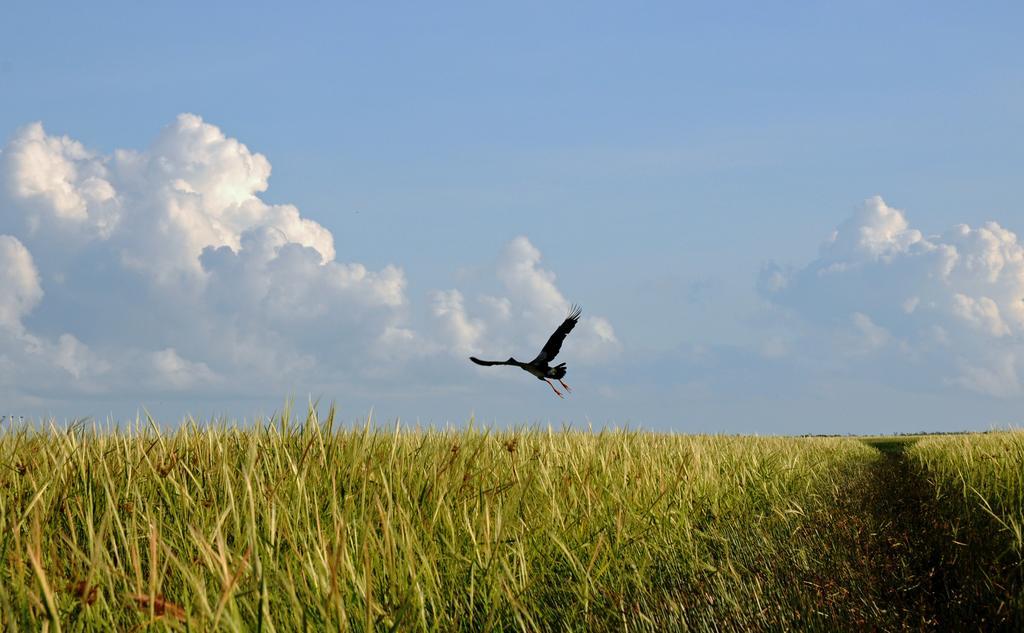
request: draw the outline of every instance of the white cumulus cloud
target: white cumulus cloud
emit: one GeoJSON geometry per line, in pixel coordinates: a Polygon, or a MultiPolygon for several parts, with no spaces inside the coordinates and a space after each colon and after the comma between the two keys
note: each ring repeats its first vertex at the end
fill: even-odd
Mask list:
{"type": "Polygon", "coordinates": [[[38,273],[31,255],[25,246],[15,237],[8,235],[0,235],[0,327],[13,331],[20,331],[22,326],[21,318],[33,309],[43,296],[38,273]]]}
{"type": "Polygon", "coordinates": [[[912,227],[903,211],[888,206],[880,197],[873,197],[838,229],[822,247],[818,259],[788,272],[773,264],[764,269],[758,289],[774,304],[788,308],[825,337],[842,338],[844,330],[855,332],[863,343],[862,351],[880,354],[889,371],[893,363],[906,362],[904,370],[928,376],[938,390],[953,384],[990,395],[1007,396],[1022,393],[1016,368],[1024,361],[1024,245],[1013,232],[992,221],[976,228],[960,224],[940,235],[927,235],[912,227]]]}
{"type": "MultiPolygon", "coordinates": [[[[531,360],[570,310],[571,303],[557,287],[555,274],[541,266],[541,253],[524,235],[510,241],[499,256],[494,274],[500,285],[501,296],[482,294],[477,297],[473,311],[466,308],[463,295],[458,289],[435,293],[434,315],[440,325],[441,335],[453,353],[463,356],[467,354],[504,359],[511,355],[526,361],[531,360]]],[[[622,348],[609,320],[585,312],[578,325],[566,340],[559,361],[566,359],[594,363],[612,357],[622,348]]]]}
{"type": "Polygon", "coordinates": [[[32,390],[44,379],[57,390],[186,391],[222,386],[242,392],[281,387],[282,372],[298,381],[313,375],[323,382],[350,369],[360,353],[400,343],[406,280],[402,269],[392,265],[374,271],[359,263],[337,261],[332,233],[291,206],[270,204],[261,199],[271,173],[271,162],[194,114],[181,114],[145,150],[120,149],[108,154],[92,151],[70,137],[49,135],[40,122],[21,127],[0,152],[0,229],[11,234],[0,236],[0,326],[9,332],[3,351],[21,369],[12,378],[32,390]],[[40,329],[25,328],[27,317],[40,329]]]}
{"type": "Polygon", "coordinates": [[[193,387],[199,384],[220,382],[220,377],[215,374],[205,363],[189,361],[183,358],[172,348],[152,352],[149,357],[153,371],[152,378],[157,381],[157,386],[177,390],[183,390],[193,387]]]}
{"type": "MultiPolygon", "coordinates": [[[[555,283],[555,274],[541,267],[541,254],[524,236],[509,243],[493,272],[501,291],[465,300],[460,290],[437,291],[421,310],[409,304],[406,274],[398,264],[375,268],[338,258],[332,233],[290,204],[270,204],[261,197],[269,187],[270,160],[196,115],[182,114],[161,130],[146,148],[96,152],[70,137],[50,134],[39,122],[18,129],[0,152],[0,339],[0,396],[36,402],[82,394],[117,394],[145,399],[155,394],[215,396],[220,393],[282,397],[290,393],[385,385],[383,391],[441,384],[468,355],[498,348],[536,351],[570,307],[555,283]]],[[[620,347],[609,321],[588,313],[566,346],[586,363],[608,357],[620,347]]]]}
{"type": "Polygon", "coordinates": [[[86,150],[80,143],[66,136],[48,136],[39,122],[23,127],[10,142],[0,157],[0,171],[8,195],[22,204],[24,228],[32,234],[40,230],[59,230],[90,236],[107,237],[119,221],[120,211],[116,191],[108,179],[107,161],[86,150]]]}

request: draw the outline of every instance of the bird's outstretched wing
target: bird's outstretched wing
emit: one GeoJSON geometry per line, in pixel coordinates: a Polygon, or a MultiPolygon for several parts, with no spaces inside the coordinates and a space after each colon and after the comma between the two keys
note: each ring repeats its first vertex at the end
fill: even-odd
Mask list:
{"type": "Polygon", "coordinates": [[[487,361],[472,357],[468,358],[476,364],[483,366],[505,365],[509,363],[506,361],[487,361]]]}
{"type": "Polygon", "coordinates": [[[549,362],[555,358],[559,352],[565,338],[572,330],[579,320],[581,313],[581,308],[574,304],[571,309],[569,315],[550,337],[536,358],[531,363],[538,363],[549,362]]]}

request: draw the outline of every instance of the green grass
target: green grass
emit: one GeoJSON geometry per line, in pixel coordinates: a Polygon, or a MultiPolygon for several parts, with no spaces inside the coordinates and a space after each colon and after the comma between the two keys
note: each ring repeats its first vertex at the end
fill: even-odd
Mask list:
{"type": "Polygon", "coordinates": [[[857,439],[688,436],[621,430],[599,432],[524,428],[508,431],[356,428],[344,428],[312,409],[302,420],[285,415],[245,428],[222,424],[203,429],[192,423],[167,433],[148,423],[121,431],[87,426],[7,429],[0,437],[0,623],[4,629],[123,630],[148,626],[184,630],[685,630],[831,628],[909,621],[885,604],[888,579],[875,573],[874,521],[864,510],[880,453],[857,439]]]}
{"type": "Polygon", "coordinates": [[[1024,431],[1013,431],[977,435],[933,436],[916,443],[908,454],[929,476],[936,496],[944,505],[963,508],[967,512],[982,512],[994,519],[1005,532],[1015,552],[1019,555],[1024,553],[1024,431]]]}

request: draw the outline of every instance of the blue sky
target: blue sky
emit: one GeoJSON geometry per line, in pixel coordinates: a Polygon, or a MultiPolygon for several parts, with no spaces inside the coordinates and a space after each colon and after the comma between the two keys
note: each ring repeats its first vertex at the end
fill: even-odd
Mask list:
{"type": "MultiPolygon", "coordinates": [[[[287,395],[337,400],[346,415],[461,422],[472,412],[487,422],[621,423],[687,432],[855,432],[982,427],[1019,420],[1024,360],[1016,308],[1019,238],[979,229],[991,220],[1014,235],[1021,232],[1024,69],[1017,4],[966,6],[924,2],[849,6],[649,3],[642,6],[562,4],[300,7],[106,4],[88,7],[24,4],[6,9],[0,28],[1,235],[8,235],[6,282],[20,302],[9,314],[0,399],[29,414],[124,416],[144,404],[167,421],[184,414],[247,416],[276,409],[287,395]],[[263,205],[256,216],[215,233],[163,235],[170,172],[188,178],[238,174],[235,154],[194,171],[195,132],[213,128],[273,165],[266,187],[244,191],[263,205]],[[563,402],[526,374],[494,377],[463,362],[465,351],[525,355],[556,325],[563,300],[580,302],[596,327],[573,334],[564,352],[575,394],[563,402]],[[321,232],[297,239],[288,228],[309,220],[330,236],[339,270],[307,270],[299,255],[261,263],[284,274],[273,294],[222,302],[225,292],[270,274],[242,255],[241,235],[270,227],[316,251],[326,243],[321,232]],[[86,219],[68,219],[56,190],[90,192],[89,173],[111,185],[111,198],[81,198],[86,219]],[[371,275],[337,290],[316,314],[291,317],[351,268],[359,264],[371,275]],[[889,243],[828,241],[838,227],[842,235],[886,234],[889,243]],[[136,151],[149,176],[117,157],[119,149],[136,151]],[[232,248],[220,259],[197,260],[205,246],[232,248]],[[958,253],[948,279],[935,253],[958,253]],[[968,265],[994,254],[1006,260],[995,269],[968,265]],[[31,142],[60,154],[31,161],[31,142]],[[302,219],[282,219],[275,205],[294,205],[302,219]],[[172,155],[184,171],[152,173],[172,155]],[[93,220],[106,212],[117,221],[108,234],[93,220]],[[260,320],[275,296],[288,308],[260,320]],[[811,273],[830,266],[835,277],[818,284],[811,273]],[[42,137],[24,132],[33,121],[42,123],[42,137]],[[82,151],[51,141],[67,135],[82,151]],[[972,228],[966,237],[949,232],[962,223],[972,228]],[[765,282],[776,269],[785,287],[765,282]],[[279,362],[280,371],[251,366],[279,362]]],[[[182,199],[201,198],[207,214],[212,194],[191,181],[182,199]]]]}

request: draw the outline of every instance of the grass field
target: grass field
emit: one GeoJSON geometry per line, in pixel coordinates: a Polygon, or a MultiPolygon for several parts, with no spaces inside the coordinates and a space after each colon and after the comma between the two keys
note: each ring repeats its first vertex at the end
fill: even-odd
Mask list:
{"type": "Polygon", "coordinates": [[[243,429],[224,424],[162,432],[149,422],[118,431],[81,423],[68,428],[7,428],[0,437],[0,622],[6,630],[93,630],[146,628],[192,630],[749,630],[882,628],[1017,627],[1022,621],[1021,543],[1024,434],[1014,433],[863,441],[853,438],[776,438],[672,435],[622,430],[598,432],[528,428],[504,431],[350,428],[312,410],[298,420],[288,413],[243,429]]]}
{"type": "Polygon", "coordinates": [[[914,444],[909,451],[911,456],[930,477],[936,498],[942,505],[967,514],[985,513],[995,520],[1009,536],[1013,551],[1019,555],[1024,547],[1024,432],[964,436],[962,435],[926,438],[914,444]]]}

